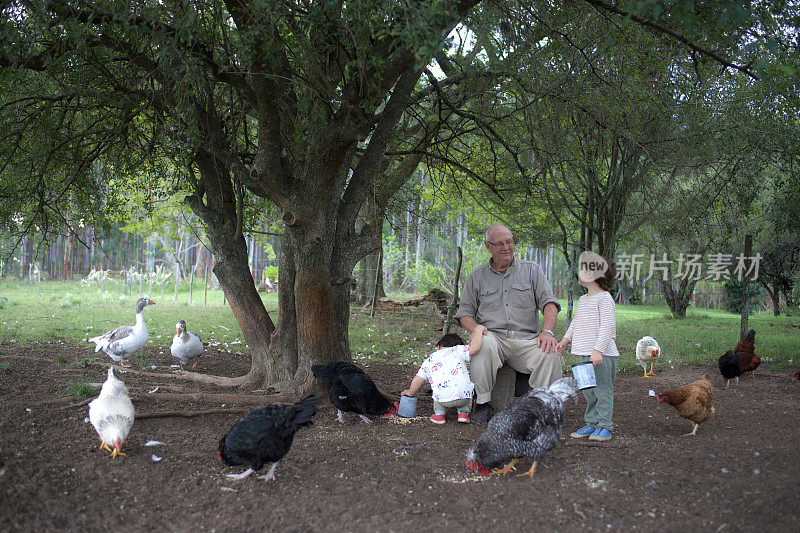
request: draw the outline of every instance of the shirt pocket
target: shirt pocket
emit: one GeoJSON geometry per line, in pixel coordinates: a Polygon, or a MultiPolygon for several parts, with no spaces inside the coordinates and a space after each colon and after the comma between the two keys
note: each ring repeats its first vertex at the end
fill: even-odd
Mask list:
{"type": "Polygon", "coordinates": [[[499,310],[501,307],[501,300],[499,291],[499,287],[495,286],[479,290],[479,299],[478,312],[482,315],[488,312],[499,310]]]}
{"type": "Polygon", "coordinates": [[[510,285],[509,304],[515,308],[520,308],[535,309],[535,301],[531,282],[515,282],[510,285]]]}

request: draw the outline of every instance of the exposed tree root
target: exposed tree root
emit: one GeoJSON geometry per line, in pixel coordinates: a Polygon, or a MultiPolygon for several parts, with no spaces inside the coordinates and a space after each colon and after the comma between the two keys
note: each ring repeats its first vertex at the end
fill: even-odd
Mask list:
{"type": "Polygon", "coordinates": [[[192,417],[212,414],[233,413],[241,413],[249,411],[249,408],[234,408],[230,409],[213,409],[198,411],[170,411],[146,413],[136,414],[135,419],[139,420],[151,418],[182,417],[192,417]]]}
{"type": "MultiPolygon", "coordinates": [[[[61,407],[60,410],[68,410],[75,407],[78,407],[86,405],[91,402],[94,398],[89,398],[80,402],[61,407]]],[[[48,402],[42,402],[45,403],[56,403],[52,401],[48,402]]],[[[59,398],[59,401],[63,401],[63,398],[59,398]]]]}
{"type": "Polygon", "coordinates": [[[214,376],[210,375],[192,372],[184,371],[172,373],[160,373],[137,370],[123,367],[117,364],[108,363],[93,361],[86,364],[107,367],[112,367],[123,372],[157,378],[164,379],[176,379],[208,384],[224,387],[243,387],[249,385],[255,385],[255,381],[249,373],[243,376],[235,377],[214,376]]]}
{"type": "MultiPolygon", "coordinates": [[[[227,404],[265,405],[269,403],[276,403],[296,401],[291,396],[268,392],[262,395],[244,394],[220,394],[196,392],[190,393],[156,393],[132,394],[130,399],[134,402],[142,402],[150,400],[169,401],[184,401],[227,404]]],[[[94,399],[94,397],[60,408],[65,410],[86,405],[94,399]]],[[[70,397],[62,397],[42,402],[44,404],[57,403],[70,400],[70,397]]],[[[231,408],[231,412],[241,412],[235,408],[231,408]]],[[[163,415],[167,416],[180,416],[178,415],[163,415]]],[[[150,415],[151,418],[158,415],[150,415]]],[[[142,417],[137,415],[137,419],[142,417]]]]}
{"type": "Polygon", "coordinates": [[[136,394],[131,396],[131,400],[135,402],[138,401],[157,400],[164,401],[183,401],[234,404],[257,404],[262,405],[273,402],[273,395],[269,394],[260,395],[242,394],[220,394],[196,392],[190,393],[163,393],[157,392],[150,394],[136,394]]]}

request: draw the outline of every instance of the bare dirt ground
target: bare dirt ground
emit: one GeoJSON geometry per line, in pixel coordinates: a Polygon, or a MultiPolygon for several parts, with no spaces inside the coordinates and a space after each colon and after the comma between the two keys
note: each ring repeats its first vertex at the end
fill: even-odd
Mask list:
{"type": "MultiPolygon", "coordinates": [[[[85,420],[89,409],[75,396],[61,396],[69,384],[84,380],[102,382],[107,371],[100,365],[73,365],[91,354],[88,347],[49,342],[29,347],[0,344],[0,362],[11,365],[0,377],[0,448],[7,468],[0,478],[0,531],[68,530],[181,531],[335,531],[484,530],[495,527],[544,530],[679,531],[783,531],[797,528],[800,481],[800,437],[798,411],[800,384],[789,381],[791,373],[762,372],[725,391],[716,368],[657,369],[656,377],[645,381],[636,374],[620,374],[616,387],[614,440],[596,445],[568,438],[568,433],[581,425],[585,401],[569,405],[562,441],[540,465],[535,478],[508,476],[481,477],[465,468],[465,451],[486,426],[456,424],[450,412],[445,426],[435,426],[425,419],[378,419],[370,426],[351,415],[346,425],[337,424],[333,407],[325,402],[312,427],[299,430],[291,450],[278,467],[276,483],[251,478],[235,483],[224,476],[243,470],[227,467],[215,459],[218,440],[241,415],[240,411],[199,416],[137,419],[124,449],[126,456],[115,459],[98,449],[99,437],[85,420]],[[679,418],[672,407],[657,404],[647,393],[691,382],[704,372],[712,374],[717,415],[699,428],[697,437],[684,436],[692,424],[679,418]],[[148,440],[164,441],[165,446],[144,447],[148,440]],[[57,355],[67,356],[68,364],[56,362],[57,355]]],[[[135,396],[137,414],[180,410],[247,409],[256,407],[155,399],[160,392],[234,392],[197,384],[128,373],[121,375],[135,396]],[[146,394],[158,385],[159,393],[146,394]]],[[[361,364],[384,391],[395,396],[408,385],[417,368],[375,362],[361,364]]],[[[209,348],[196,370],[212,374],[237,376],[249,368],[249,359],[242,355],[221,354],[209,348]]],[[[418,415],[430,415],[431,396],[421,396],[418,415]]],[[[169,356],[156,356],[157,372],[169,372],[169,356]]]]}

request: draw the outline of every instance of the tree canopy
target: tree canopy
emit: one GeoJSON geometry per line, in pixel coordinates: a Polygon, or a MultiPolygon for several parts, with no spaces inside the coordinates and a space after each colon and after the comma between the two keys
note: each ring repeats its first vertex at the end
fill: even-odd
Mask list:
{"type": "MultiPolygon", "coordinates": [[[[768,114],[773,101],[785,104],[774,125],[794,132],[788,92],[797,81],[797,5],[790,3],[620,1],[544,2],[457,0],[420,0],[402,3],[371,0],[313,2],[309,0],[46,1],[15,0],[3,5],[0,95],[1,222],[7,230],[50,232],[92,221],[100,227],[104,214],[119,208],[131,187],[167,196],[179,194],[201,222],[218,260],[214,269],[254,355],[250,375],[224,384],[277,383],[307,388],[312,363],[349,358],[347,335],[349,280],[356,262],[381,245],[381,220],[393,197],[423,160],[480,204],[501,213],[533,197],[541,207],[547,183],[559,182],[555,192],[580,184],[568,195],[559,195],[560,209],[577,209],[577,219],[598,236],[595,208],[609,197],[592,193],[598,183],[620,183],[625,190],[645,190],[648,178],[669,176],[667,161],[693,145],[691,162],[704,148],[686,140],[710,137],[709,127],[724,109],[706,105],[704,98],[727,91],[748,96],[723,131],[733,130],[736,119],[768,114]],[[253,196],[273,204],[284,225],[280,258],[280,312],[276,322],[264,309],[247,267],[247,213],[260,205],[253,196]],[[766,104],[759,114],[753,94],[766,104]]],[[[618,210],[605,219],[613,226],[627,211],[627,202],[615,201],[618,210]]],[[[772,144],[788,153],[794,143],[786,134],[772,144]]],[[[541,210],[531,216],[543,225],[541,210]]]]}

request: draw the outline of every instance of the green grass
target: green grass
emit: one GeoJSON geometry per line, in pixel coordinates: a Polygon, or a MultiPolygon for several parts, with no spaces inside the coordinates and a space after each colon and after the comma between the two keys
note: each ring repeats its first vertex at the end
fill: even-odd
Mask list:
{"type": "Polygon", "coordinates": [[[9,369],[11,365],[8,363],[0,363],[0,374],[5,374],[9,369]]]}
{"type": "Polygon", "coordinates": [[[83,396],[81,397],[95,396],[99,393],[99,389],[87,381],[80,382],[76,382],[70,383],[62,396],[83,396]]]}
{"type": "MultiPolygon", "coordinates": [[[[121,325],[133,325],[135,321],[135,303],[139,296],[137,284],[132,295],[127,294],[120,283],[106,281],[104,293],[97,284],[81,284],[77,282],[48,281],[41,284],[41,293],[37,284],[6,281],[0,281],[0,296],[5,297],[5,307],[0,314],[0,341],[14,340],[22,345],[57,340],[67,340],[79,343],[121,325]]],[[[207,306],[203,305],[203,285],[195,283],[193,298],[190,305],[188,289],[183,289],[174,301],[172,291],[168,288],[163,299],[158,298],[160,291],[150,297],[157,303],[144,311],[150,339],[149,345],[168,348],[175,331],[175,323],[181,319],[185,320],[190,330],[199,334],[204,342],[225,350],[242,351],[244,346],[240,329],[227,304],[223,304],[221,291],[208,290],[207,306]]],[[[269,312],[273,314],[277,311],[277,293],[262,293],[262,297],[269,312]]],[[[95,345],[87,343],[87,348],[93,352],[95,345]]]]}
{"type": "MultiPolygon", "coordinates": [[[[94,357],[94,345],[85,340],[121,325],[132,325],[134,321],[134,304],[139,295],[137,284],[132,295],[123,292],[121,284],[107,280],[104,293],[98,285],[61,282],[43,282],[40,290],[37,284],[0,281],[0,301],[5,302],[0,314],[0,342],[14,341],[22,345],[59,340],[71,341],[86,346],[86,351],[73,359],[94,357]]],[[[621,353],[619,367],[621,371],[639,371],[634,355],[636,341],[644,335],[655,336],[662,348],[662,355],[656,363],[656,370],[680,365],[712,365],[725,350],[733,348],[738,340],[739,316],[723,311],[690,308],[685,319],[674,319],[665,305],[619,306],[617,310],[617,345],[621,353]]],[[[417,366],[432,351],[441,334],[437,320],[425,309],[388,313],[377,312],[375,318],[354,307],[350,324],[350,344],[355,360],[374,359],[417,366]]],[[[223,305],[221,292],[209,290],[207,306],[203,307],[203,286],[196,283],[192,303],[188,304],[188,290],[182,290],[175,301],[171,290],[166,290],[164,299],[158,298],[160,290],[151,297],[158,303],[146,309],[145,315],[150,336],[148,345],[164,353],[168,353],[176,322],[185,319],[189,329],[200,334],[204,342],[221,350],[247,352],[240,329],[227,305],[223,305]]],[[[800,363],[797,353],[800,343],[799,317],[774,317],[769,313],[750,316],[750,327],[759,332],[756,339],[757,353],[763,358],[762,369],[778,371],[800,363]]],[[[276,319],[277,297],[276,293],[261,293],[262,298],[270,314],[276,319]]],[[[566,328],[566,301],[561,301],[562,308],[556,330],[559,340],[566,328]]],[[[145,356],[136,356],[131,363],[146,371],[151,365],[145,356]]],[[[565,370],[578,359],[567,354],[564,359],[565,370]]],[[[466,341],[469,337],[458,327],[455,331],[466,341]]]]}

